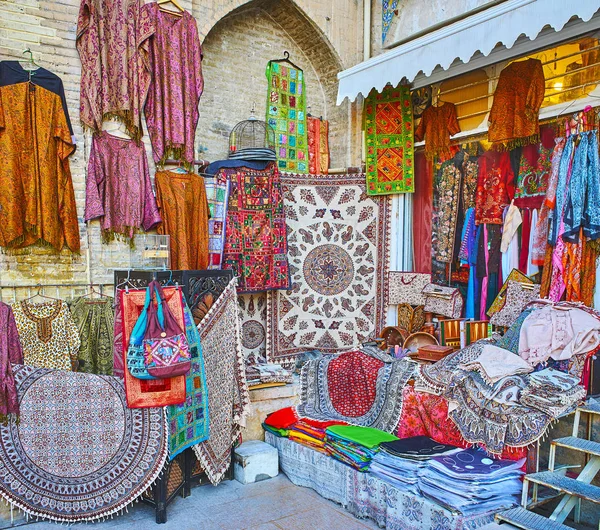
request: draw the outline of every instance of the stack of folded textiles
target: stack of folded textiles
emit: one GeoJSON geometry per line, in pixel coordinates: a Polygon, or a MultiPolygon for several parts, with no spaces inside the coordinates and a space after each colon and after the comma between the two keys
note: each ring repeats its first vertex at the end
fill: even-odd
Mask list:
{"type": "Polygon", "coordinates": [[[585,399],[586,393],[584,388],[579,384],[580,380],[576,377],[551,368],[548,368],[530,375],[529,382],[529,386],[521,392],[520,402],[524,405],[538,409],[553,418],[557,418],[575,408],[581,400],[585,399]]]}
{"type": "Polygon", "coordinates": [[[293,407],[286,407],[288,408],[281,409],[268,415],[262,425],[265,430],[272,433],[277,436],[282,437],[287,437],[289,428],[293,426],[299,419],[293,407]]]}
{"type": "Polygon", "coordinates": [[[465,515],[490,511],[511,507],[517,503],[522,490],[521,477],[523,473],[520,468],[524,465],[525,458],[517,461],[503,460],[491,460],[482,449],[467,449],[451,455],[440,456],[432,458],[419,474],[418,488],[423,494],[433,499],[439,504],[453,511],[457,511],[465,515]]]}
{"type": "Polygon", "coordinates": [[[362,472],[367,472],[373,456],[378,452],[380,443],[397,440],[397,437],[386,432],[373,428],[348,425],[338,425],[326,428],[326,436],[325,449],[335,458],[355,469],[362,472]]]}
{"type": "Polygon", "coordinates": [[[455,446],[439,443],[426,436],[416,436],[395,441],[382,443],[379,451],[373,458],[368,472],[402,490],[418,494],[418,472],[425,467],[430,459],[436,456],[449,455],[462,451],[455,446]]]}
{"type": "Polygon", "coordinates": [[[290,427],[287,437],[296,442],[308,446],[322,453],[329,454],[325,447],[326,431],[327,428],[338,425],[347,425],[343,422],[336,421],[324,422],[307,418],[303,418],[290,427]]]}

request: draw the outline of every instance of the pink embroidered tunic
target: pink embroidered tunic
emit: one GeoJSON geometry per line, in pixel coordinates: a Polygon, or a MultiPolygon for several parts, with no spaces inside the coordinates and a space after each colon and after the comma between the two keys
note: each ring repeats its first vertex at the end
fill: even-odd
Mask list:
{"type": "Polygon", "coordinates": [[[104,119],[116,119],[124,123],[130,135],[138,141],[143,135],[141,124],[142,107],[146,98],[150,81],[150,72],[147,67],[143,55],[148,52],[140,49],[141,27],[149,25],[142,20],[143,13],[140,0],[82,0],[78,19],[76,44],[82,65],[80,107],[80,115],[83,125],[99,133],[104,119]]]}
{"type": "Polygon", "coordinates": [[[147,159],[143,145],[131,140],[119,138],[104,131],[100,134],[93,137],[87,175],[85,214],[85,221],[100,218],[103,240],[108,242],[118,234],[130,240],[141,226],[146,232],[159,223],[161,219],[151,184],[147,159]]]}
{"type": "Polygon", "coordinates": [[[143,47],[148,49],[148,65],[153,76],[144,110],[153,151],[154,161],[159,164],[169,158],[182,160],[191,164],[194,159],[194,138],[199,116],[198,107],[203,88],[203,79],[201,67],[202,54],[198,31],[195,19],[186,10],[179,16],[161,11],[156,3],[148,3],[142,9],[147,25],[143,30],[143,47]]]}

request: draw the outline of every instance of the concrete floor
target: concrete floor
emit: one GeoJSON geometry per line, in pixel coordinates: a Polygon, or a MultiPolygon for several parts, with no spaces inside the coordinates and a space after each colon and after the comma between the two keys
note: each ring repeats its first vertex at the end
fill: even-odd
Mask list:
{"type": "MultiPolygon", "coordinates": [[[[340,506],[324,499],[311,489],[295,486],[282,473],[275,478],[254,484],[244,485],[234,480],[225,482],[216,487],[208,485],[193,488],[191,496],[185,499],[178,498],[168,507],[168,520],[166,524],[155,525],[153,508],[141,503],[136,504],[126,513],[112,520],[93,524],[85,523],[72,526],[92,530],[116,529],[121,530],[145,530],[149,528],[159,530],[231,530],[242,529],[265,530],[362,530],[379,528],[373,521],[356,519],[340,506]]],[[[62,527],[49,522],[27,523],[22,530],[58,530],[62,527]]]]}

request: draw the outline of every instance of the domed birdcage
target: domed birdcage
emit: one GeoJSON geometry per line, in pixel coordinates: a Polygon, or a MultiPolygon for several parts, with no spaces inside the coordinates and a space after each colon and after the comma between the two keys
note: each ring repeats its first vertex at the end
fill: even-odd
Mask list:
{"type": "Polygon", "coordinates": [[[251,112],[251,116],[246,120],[239,122],[233,129],[230,134],[229,141],[229,159],[275,160],[275,130],[264,121],[259,120],[254,116],[254,107],[251,112]]]}

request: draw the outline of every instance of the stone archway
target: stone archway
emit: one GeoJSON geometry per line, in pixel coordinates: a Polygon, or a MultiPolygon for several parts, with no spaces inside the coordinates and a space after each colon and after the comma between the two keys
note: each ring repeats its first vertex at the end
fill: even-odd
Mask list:
{"type": "Polygon", "coordinates": [[[331,167],[347,166],[350,150],[349,103],[336,107],[337,73],[343,68],[341,59],[321,29],[291,0],[256,0],[245,2],[236,1],[226,2],[208,16],[205,25],[200,20],[201,34],[207,33],[203,43],[204,53],[203,67],[205,79],[205,92],[201,101],[197,144],[206,148],[204,156],[212,161],[225,157],[227,152],[227,137],[232,127],[239,121],[247,118],[254,104],[256,108],[256,116],[263,119],[266,108],[266,78],[264,72],[268,60],[283,57],[283,50],[288,50],[294,62],[305,71],[307,87],[307,102],[313,115],[322,116],[330,122],[331,167]],[[221,13],[225,15],[207,29],[221,13]]]}

